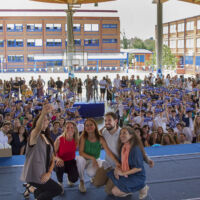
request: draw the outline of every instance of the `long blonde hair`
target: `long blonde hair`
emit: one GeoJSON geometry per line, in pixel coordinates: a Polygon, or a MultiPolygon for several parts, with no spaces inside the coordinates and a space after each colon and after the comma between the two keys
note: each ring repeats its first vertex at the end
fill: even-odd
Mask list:
{"type": "Polygon", "coordinates": [[[197,122],[198,118],[199,116],[200,118],[199,114],[198,116],[197,114],[194,120],[194,132],[196,136],[197,134],[197,132],[200,128],[200,123],[197,122]]]}
{"type": "MultiPolygon", "coordinates": [[[[65,128],[66,126],[68,124],[72,124],[74,128],[74,133],[73,138],[78,146],[79,142],[79,134],[77,126],[75,122],[71,121],[66,121],[65,124],[65,128]]],[[[67,135],[66,129],[64,129],[63,133],[62,134],[66,139],[66,133],[67,135]]]]}

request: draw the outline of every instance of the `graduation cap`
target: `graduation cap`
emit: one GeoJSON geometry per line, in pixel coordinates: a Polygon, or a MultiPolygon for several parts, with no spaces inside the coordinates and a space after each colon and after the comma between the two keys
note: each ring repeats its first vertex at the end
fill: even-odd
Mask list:
{"type": "Polygon", "coordinates": [[[75,122],[78,124],[84,124],[86,120],[85,119],[82,119],[75,122]]]}
{"type": "Polygon", "coordinates": [[[165,102],[162,100],[158,100],[156,101],[157,105],[161,105],[165,102]]]}
{"type": "Polygon", "coordinates": [[[34,109],[37,110],[42,110],[42,106],[35,106],[34,109]]]}
{"type": "Polygon", "coordinates": [[[123,91],[126,92],[131,91],[131,88],[124,88],[123,91]]]}
{"type": "Polygon", "coordinates": [[[9,96],[9,95],[10,94],[6,94],[1,97],[6,98],[9,96]]]}
{"type": "Polygon", "coordinates": [[[73,108],[69,108],[65,110],[68,111],[72,113],[76,112],[78,108],[74,107],[73,108]]]}
{"type": "Polygon", "coordinates": [[[144,122],[147,122],[152,121],[152,118],[150,117],[145,117],[144,120],[144,122]]]}
{"type": "Polygon", "coordinates": [[[186,112],[190,112],[194,110],[195,109],[191,107],[187,107],[186,110],[186,112]]]}
{"type": "Polygon", "coordinates": [[[157,113],[163,112],[165,110],[161,108],[156,108],[155,111],[157,113]]]}
{"type": "Polygon", "coordinates": [[[12,112],[11,111],[11,109],[9,108],[7,108],[3,111],[6,113],[12,112]]]}
{"type": "Polygon", "coordinates": [[[131,108],[128,106],[124,106],[123,109],[125,110],[129,110],[131,108]]]}
{"type": "Polygon", "coordinates": [[[22,103],[22,100],[18,100],[14,102],[16,103],[14,104],[22,103]]]}
{"type": "Polygon", "coordinates": [[[187,105],[194,105],[194,103],[192,102],[186,102],[187,105]]]}
{"type": "Polygon", "coordinates": [[[141,93],[140,98],[145,98],[147,96],[143,94],[142,95],[141,93]]]}
{"type": "Polygon", "coordinates": [[[140,108],[136,106],[134,106],[134,108],[136,111],[140,111],[140,108]]]}
{"type": "Polygon", "coordinates": [[[4,106],[6,104],[0,103],[0,106],[4,106]]]}
{"type": "Polygon", "coordinates": [[[196,92],[200,90],[197,88],[193,88],[193,92],[196,92]]]}

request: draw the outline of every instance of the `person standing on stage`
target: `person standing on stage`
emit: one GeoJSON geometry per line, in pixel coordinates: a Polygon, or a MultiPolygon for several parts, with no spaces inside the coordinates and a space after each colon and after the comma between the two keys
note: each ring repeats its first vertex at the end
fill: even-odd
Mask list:
{"type": "Polygon", "coordinates": [[[32,129],[29,136],[28,141],[26,152],[26,159],[23,170],[21,179],[28,183],[27,189],[29,192],[29,186],[33,186],[37,188],[34,192],[34,197],[38,200],[52,200],[56,196],[60,195],[62,193],[62,189],[60,185],[51,179],[51,174],[53,170],[54,166],[54,146],[52,141],[49,135],[49,120],[47,115],[52,111],[52,106],[49,104],[45,104],[41,112],[34,120],[32,129]]]}

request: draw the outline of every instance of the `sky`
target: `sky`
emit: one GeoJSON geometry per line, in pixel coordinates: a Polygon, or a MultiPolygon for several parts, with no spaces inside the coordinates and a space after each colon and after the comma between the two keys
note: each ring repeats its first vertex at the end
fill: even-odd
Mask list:
{"type": "MultiPolygon", "coordinates": [[[[152,0],[118,0],[111,2],[101,3],[95,8],[93,4],[89,5],[82,5],[80,9],[108,9],[117,10],[119,14],[116,14],[120,17],[121,31],[122,33],[125,32],[127,38],[138,37],[142,39],[146,39],[151,37],[155,37],[155,28],[157,17],[156,4],[152,4],[152,0]]],[[[189,17],[200,15],[200,5],[197,5],[176,0],[169,0],[168,2],[164,3],[163,8],[163,22],[168,22],[189,17]]],[[[7,0],[2,4],[0,9],[62,9],[67,7],[61,4],[50,4],[37,2],[33,2],[29,0],[7,0]]],[[[58,13],[53,14],[58,16],[58,13]]]]}

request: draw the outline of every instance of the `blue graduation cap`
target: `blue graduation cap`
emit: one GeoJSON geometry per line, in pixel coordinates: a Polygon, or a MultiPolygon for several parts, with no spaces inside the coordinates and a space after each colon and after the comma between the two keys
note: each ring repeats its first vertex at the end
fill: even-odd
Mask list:
{"type": "Polygon", "coordinates": [[[140,108],[136,106],[134,106],[134,108],[136,111],[140,111],[140,108]]]}
{"type": "Polygon", "coordinates": [[[186,112],[189,112],[194,110],[195,109],[191,107],[187,107],[186,110],[186,112]]]}
{"type": "Polygon", "coordinates": [[[130,107],[125,105],[123,108],[125,110],[129,110],[130,108],[130,107]]]}
{"type": "Polygon", "coordinates": [[[157,113],[163,112],[165,110],[161,108],[156,108],[155,111],[157,113]]]}
{"type": "Polygon", "coordinates": [[[144,122],[147,122],[152,121],[152,118],[150,117],[145,117],[144,120],[144,122]]]}
{"type": "Polygon", "coordinates": [[[82,119],[75,122],[78,124],[84,124],[86,120],[85,119],[82,119]]]}
{"type": "Polygon", "coordinates": [[[10,94],[7,94],[3,95],[3,98],[7,98],[9,95],[10,94]]]}
{"type": "Polygon", "coordinates": [[[6,113],[12,112],[11,111],[11,109],[9,108],[7,108],[3,111],[6,113]]]}
{"type": "Polygon", "coordinates": [[[35,106],[34,109],[37,110],[42,110],[42,106],[35,106]]]}
{"type": "Polygon", "coordinates": [[[158,100],[156,101],[157,105],[161,105],[165,102],[162,100],[158,100]]]}
{"type": "Polygon", "coordinates": [[[6,104],[0,103],[0,106],[4,106],[6,104]]]}

